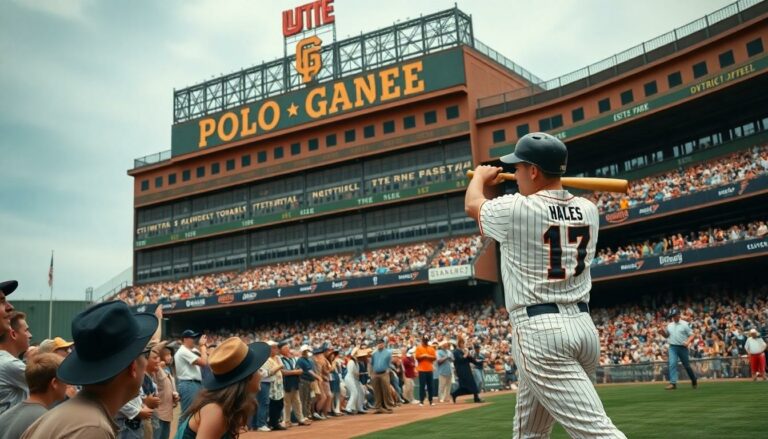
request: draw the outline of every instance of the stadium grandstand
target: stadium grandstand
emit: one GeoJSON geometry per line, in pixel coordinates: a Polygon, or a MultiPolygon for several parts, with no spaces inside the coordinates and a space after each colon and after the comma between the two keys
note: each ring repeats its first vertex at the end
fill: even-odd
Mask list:
{"type": "MultiPolygon", "coordinates": [[[[709,379],[750,376],[743,343],[750,328],[768,336],[768,289],[754,278],[768,263],[768,52],[768,2],[742,1],[562,78],[543,81],[477,40],[470,16],[456,7],[321,47],[316,75],[305,84],[294,55],[175,91],[171,150],[138,159],[127,173],[134,178],[133,283],[109,295],[145,312],[162,306],[170,336],[178,337],[185,328],[204,331],[213,342],[236,334],[248,340],[293,340],[296,346],[330,344],[345,350],[387,336],[392,347],[405,350],[425,335],[443,341],[465,333],[487,359],[485,366],[501,378],[488,386],[513,385],[515,368],[509,353],[510,330],[499,270],[499,249],[464,212],[465,173],[479,164],[496,164],[524,134],[544,130],[569,145],[568,176],[618,177],[631,181],[628,194],[581,193],[599,206],[601,227],[597,254],[592,266],[592,314],[602,342],[599,382],[664,381],[667,345],[658,332],[671,307],[678,307],[696,331],[691,353],[698,374],[709,379]]],[[[504,191],[514,193],[518,188],[510,181],[504,191]]]]}

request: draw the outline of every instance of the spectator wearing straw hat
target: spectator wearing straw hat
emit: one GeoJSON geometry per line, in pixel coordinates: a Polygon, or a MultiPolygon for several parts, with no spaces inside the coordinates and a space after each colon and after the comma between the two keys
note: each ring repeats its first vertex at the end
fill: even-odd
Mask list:
{"type": "Polygon", "coordinates": [[[342,366],[339,357],[340,352],[338,348],[328,349],[327,358],[331,368],[329,385],[331,392],[331,407],[333,416],[342,416],[341,409],[342,398],[341,397],[341,384],[342,366]]]}
{"type": "Polygon", "coordinates": [[[48,412],[35,422],[21,438],[30,439],[101,438],[116,439],[117,426],[113,420],[122,406],[138,394],[144,376],[149,350],[146,346],[158,327],[158,318],[148,313],[132,314],[126,303],[114,301],[102,303],[89,308],[74,318],[71,326],[76,349],[59,365],[57,377],[66,383],[82,386],[82,390],[73,398],[48,412]]]}
{"type": "Polygon", "coordinates": [[[53,339],[47,339],[42,341],[39,346],[38,353],[54,353],[64,358],[68,356],[71,351],[74,342],[69,342],[60,337],[56,337],[53,339]]]}
{"type": "Polygon", "coordinates": [[[370,368],[370,358],[372,351],[366,347],[361,347],[356,354],[357,365],[358,369],[358,380],[359,400],[358,413],[367,414],[368,410],[365,408],[371,406],[368,398],[368,385],[370,381],[370,376],[368,371],[370,368]]]}
{"type": "Polygon", "coordinates": [[[439,348],[437,352],[437,372],[439,381],[438,390],[438,401],[442,403],[446,402],[450,396],[453,372],[452,368],[454,360],[454,355],[450,348],[450,340],[444,339],[439,344],[439,348]]]}
{"type": "Polygon", "coordinates": [[[260,370],[269,357],[271,348],[266,343],[257,342],[247,346],[239,337],[231,337],[223,342],[212,352],[208,362],[212,373],[205,376],[202,385],[203,389],[198,397],[182,415],[176,438],[237,438],[256,410],[255,396],[260,390],[261,379],[260,370]]]}

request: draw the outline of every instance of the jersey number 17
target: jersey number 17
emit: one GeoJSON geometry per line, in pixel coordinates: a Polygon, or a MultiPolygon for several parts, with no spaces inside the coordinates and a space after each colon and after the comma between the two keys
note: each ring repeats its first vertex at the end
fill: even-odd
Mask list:
{"type": "MultiPolygon", "coordinates": [[[[566,279],[566,271],[563,265],[561,235],[561,226],[557,225],[552,225],[546,231],[543,236],[544,243],[549,245],[549,258],[548,279],[566,279]]],[[[590,231],[589,226],[565,226],[568,242],[570,244],[578,243],[576,257],[577,261],[574,276],[578,276],[582,274],[585,268],[585,260],[587,253],[587,248],[590,238],[590,231]]]]}

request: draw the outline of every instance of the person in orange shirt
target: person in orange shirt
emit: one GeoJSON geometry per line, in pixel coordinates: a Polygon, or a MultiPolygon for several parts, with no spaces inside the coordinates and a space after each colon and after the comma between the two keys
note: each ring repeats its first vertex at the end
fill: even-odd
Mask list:
{"type": "Polygon", "coordinates": [[[629,205],[629,202],[627,198],[623,197],[622,197],[620,201],[620,208],[621,210],[625,210],[628,209],[629,205]]]}
{"type": "Polygon", "coordinates": [[[428,393],[430,406],[434,406],[433,399],[434,395],[433,376],[433,363],[436,359],[436,352],[434,347],[430,346],[428,337],[424,336],[422,340],[422,344],[416,348],[415,356],[418,363],[417,368],[419,376],[419,393],[420,401],[419,405],[423,406],[426,394],[424,393],[428,393]],[[427,391],[425,392],[425,387],[427,391]]]}

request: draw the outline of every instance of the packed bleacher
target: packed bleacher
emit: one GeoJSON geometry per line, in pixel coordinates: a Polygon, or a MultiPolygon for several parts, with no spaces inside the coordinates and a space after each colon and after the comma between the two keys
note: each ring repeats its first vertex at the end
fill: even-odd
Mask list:
{"type": "MultiPolygon", "coordinates": [[[[764,336],[768,336],[768,285],[762,285],[744,290],[733,290],[718,286],[689,295],[677,296],[668,291],[643,298],[642,302],[612,307],[594,307],[590,311],[599,333],[602,365],[632,364],[667,360],[667,339],[658,332],[669,322],[668,313],[673,306],[680,309],[682,319],[689,322],[696,336],[690,348],[691,358],[738,357],[745,354],[744,346],[749,330],[755,328],[764,336]]],[[[381,338],[386,338],[391,347],[404,353],[425,335],[439,343],[444,340],[455,340],[460,335],[467,339],[492,369],[512,365],[510,346],[513,336],[507,311],[489,301],[470,303],[454,303],[437,305],[426,309],[411,309],[393,313],[371,313],[355,316],[343,315],[309,321],[295,321],[270,324],[248,329],[212,329],[205,332],[214,344],[231,336],[237,336],[248,342],[263,340],[291,340],[294,345],[320,346],[324,343],[344,351],[360,345],[371,347],[381,338]]]]}
{"type": "Polygon", "coordinates": [[[475,235],[451,238],[443,242],[426,242],[367,250],[352,254],[331,255],[311,258],[299,261],[290,261],[255,267],[239,272],[229,272],[195,276],[177,281],[158,282],[128,287],[119,292],[114,298],[122,300],[131,305],[156,303],[160,300],[180,300],[271,288],[306,284],[368,276],[419,270],[432,266],[458,265],[471,263],[482,246],[482,237],[475,235]]]}
{"type": "Polygon", "coordinates": [[[468,239],[467,237],[453,238],[447,240],[432,260],[432,267],[442,267],[469,264],[472,259],[477,255],[478,251],[482,245],[482,238],[479,234],[468,239]]]}
{"type": "Polygon", "coordinates": [[[768,226],[765,221],[754,221],[746,224],[736,224],[729,227],[709,227],[696,231],[692,231],[684,236],[682,233],[673,234],[655,239],[650,239],[613,248],[603,248],[598,250],[591,265],[603,265],[661,255],[666,253],[683,251],[727,244],[744,240],[763,238],[768,234],[768,226]]]}
{"type": "Polygon", "coordinates": [[[659,330],[668,323],[667,313],[673,306],[681,310],[681,319],[690,323],[695,336],[689,350],[692,358],[738,357],[745,354],[744,345],[750,330],[754,328],[764,337],[768,334],[768,286],[762,285],[750,289],[737,291],[715,286],[707,288],[702,287],[699,292],[679,298],[669,294],[661,294],[647,298],[641,305],[637,303],[613,307],[593,309],[592,316],[599,331],[601,343],[601,365],[641,363],[651,361],[666,361],[668,345],[659,330]]]}
{"type": "Polygon", "coordinates": [[[651,176],[631,182],[629,190],[627,194],[596,192],[587,196],[598,206],[599,212],[610,212],[622,209],[630,209],[636,206],[661,202],[720,186],[755,177],[762,174],[768,173],[768,145],[759,146],[693,165],[684,169],[680,168],[663,174],[651,176]]]}

